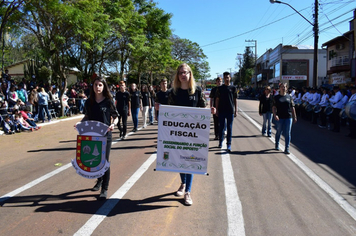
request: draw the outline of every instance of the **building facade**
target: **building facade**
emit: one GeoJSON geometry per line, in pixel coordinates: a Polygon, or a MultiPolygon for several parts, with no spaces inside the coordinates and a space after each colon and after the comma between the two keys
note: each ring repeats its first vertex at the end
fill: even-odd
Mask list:
{"type": "MultiPolygon", "coordinates": [[[[257,87],[262,87],[268,85],[276,87],[280,82],[287,83],[290,87],[293,86],[299,88],[304,86],[311,87],[313,86],[313,77],[314,49],[304,49],[293,46],[280,44],[276,47],[269,50],[259,58],[257,59],[256,66],[256,77],[255,79],[257,87]]],[[[325,49],[318,49],[318,77],[317,86],[319,86],[326,83],[326,55],[327,53],[325,49]]]]}

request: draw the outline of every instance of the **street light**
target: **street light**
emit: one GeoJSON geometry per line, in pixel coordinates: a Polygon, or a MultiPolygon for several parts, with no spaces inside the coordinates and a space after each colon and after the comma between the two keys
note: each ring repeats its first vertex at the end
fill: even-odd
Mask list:
{"type": "Polygon", "coordinates": [[[291,8],[310,24],[313,26],[314,36],[314,55],[313,74],[313,87],[316,87],[317,83],[318,73],[318,37],[319,39],[318,32],[318,0],[315,0],[315,19],[314,24],[311,22],[306,18],[299,12],[293,7],[289,4],[281,1],[275,0],[270,0],[270,3],[275,3],[284,4],[290,7],[291,8]]]}

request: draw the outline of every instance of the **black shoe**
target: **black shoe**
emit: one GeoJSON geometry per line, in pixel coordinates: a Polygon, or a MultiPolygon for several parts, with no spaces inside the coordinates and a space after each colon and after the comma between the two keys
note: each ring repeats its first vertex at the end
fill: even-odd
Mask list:
{"type": "Polygon", "coordinates": [[[132,132],[136,132],[137,130],[135,127],[132,131],[132,132]]]}
{"type": "Polygon", "coordinates": [[[215,136],[214,140],[219,140],[219,137],[217,136],[215,136]]]}
{"type": "Polygon", "coordinates": [[[102,189],[102,190],[99,196],[99,200],[105,200],[107,197],[107,190],[102,189]]]}
{"type": "Polygon", "coordinates": [[[97,182],[93,188],[92,187],[92,191],[97,191],[101,188],[102,182],[102,180],[97,180],[97,182]]]}

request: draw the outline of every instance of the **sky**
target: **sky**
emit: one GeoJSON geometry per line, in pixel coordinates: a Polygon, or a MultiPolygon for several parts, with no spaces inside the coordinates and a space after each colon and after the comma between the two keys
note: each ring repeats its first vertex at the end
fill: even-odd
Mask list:
{"type": "MultiPolygon", "coordinates": [[[[233,72],[238,71],[237,53],[244,54],[246,46],[252,46],[251,50],[255,51],[255,45],[257,45],[257,57],[261,56],[269,49],[274,49],[278,44],[289,45],[298,45],[313,49],[314,43],[313,26],[300,16],[290,6],[283,4],[272,3],[268,0],[155,0],[158,7],[173,15],[171,19],[171,28],[174,34],[182,38],[188,39],[199,44],[207,58],[210,68],[211,80],[226,71],[233,72]]],[[[319,0],[319,49],[322,44],[349,31],[349,22],[352,18],[356,5],[356,0],[319,0]]],[[[288,3],[312,23],[314,23],[314,0],[286,0],[282,2],[288,3]]]]}

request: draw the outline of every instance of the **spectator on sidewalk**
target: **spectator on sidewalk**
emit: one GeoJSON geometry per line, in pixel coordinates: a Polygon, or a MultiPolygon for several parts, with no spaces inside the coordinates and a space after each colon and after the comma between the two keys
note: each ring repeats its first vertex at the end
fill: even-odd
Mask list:
{"type": "Polygon", "coordinates": [[[45,114],[44,114],[46,111],[48,122],[52,121],[51,120],[51,115],[48,109],[49,100],[49,96],[45,91],[43,87],[41,88],[40,89],[40,93],[39,91],[38,96],[39,114],[39,120],[43,120],[42,121],[43,124],[45,120],[45,114]]]}

